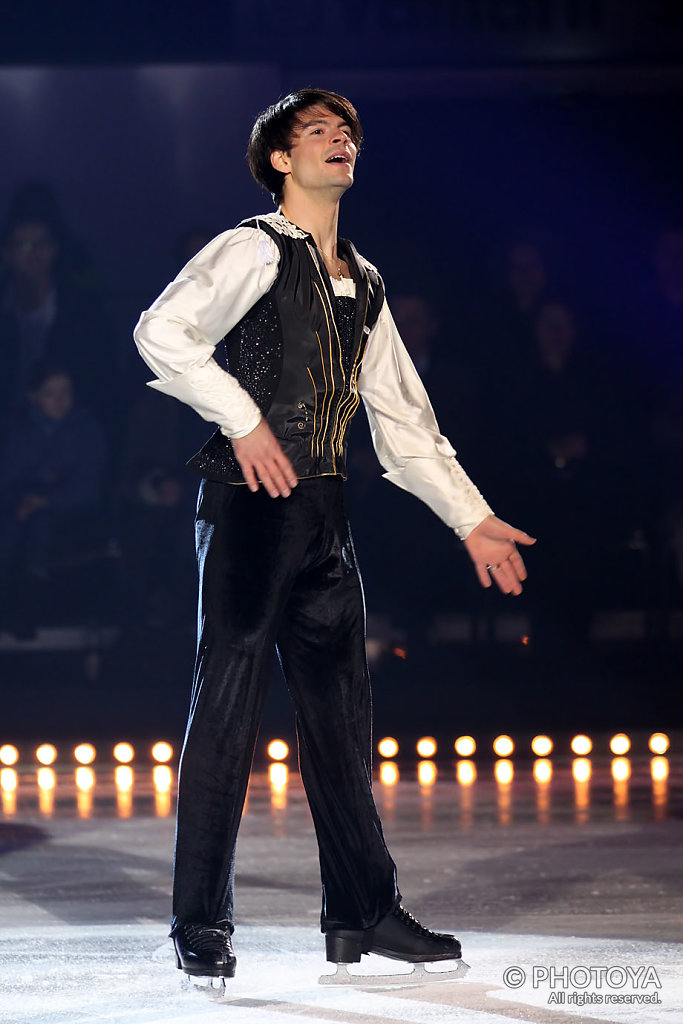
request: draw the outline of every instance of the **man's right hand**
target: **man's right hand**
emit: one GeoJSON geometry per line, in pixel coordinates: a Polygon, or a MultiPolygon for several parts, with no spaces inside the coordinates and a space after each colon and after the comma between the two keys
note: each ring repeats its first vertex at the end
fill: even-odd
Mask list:
{"type": "Polygon", "coordinates": [[[260,481],[272,498],[291,495],[291,489],[297,485],[298,479],[290,462],[283,451],[264,418],[250,433],[241,438],[232,439],[233,450],[242,470],[246,482],[252,492],[258,491],[260,481]]]}

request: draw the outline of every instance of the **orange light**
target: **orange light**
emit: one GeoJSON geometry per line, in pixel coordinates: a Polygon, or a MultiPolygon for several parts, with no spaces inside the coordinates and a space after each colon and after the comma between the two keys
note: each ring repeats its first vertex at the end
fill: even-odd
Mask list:
{"type": "Polygon", "coordinates": [[[436,754],[437,748],[437,743],[434,737],[428,736],[427,737],[423,737],[416,743],[416,749],[421,758],[431,758],[436,754]]]}
{"type": "Polygon", "coordinates": [[[35,755],[38,762],[46,766],[48,766],[54,763],[57,757],[57,751],[53,744],[43,744],[37,748],[35,755]]]}
{"type": "Polygon", "coordinates": [[[651,759],[651,775],[653,780],[660,781],[667,779],[669,774],[669,763],[667,758],[662,756],[656,756],[651,759]]]}
{"type": "Polygon", "coordinates": [[[572,774],[574,779],[578,782],[586,782],[591,777],[592,769],[591,763],[589,759],[584,757],[578,757],[573,760],[572,765],[572,774]]]}
{"type": "Polygon", "coordinates": [[[466,735],[457,738],[454,744],[454,748],[457,754],[461,757],[467,758],[473,755],[476,750],[476,742],[472,736],[466,735]]]}
{"type": "Polygon", "coordinates": [[[131,744],[125,742],[121,742],[116,744],[113,750],[113,755],[116,761],[125,764],[127,764],[133,760],[134,756],[134,749],[131,744]]]}
{"type": "Polygon", "coordinates": [[[10,744],[4,744],[0,749],[0,761],[3,765],[10,766],[16,764],[19,758],[19,753],[17,748],[10,744]]]}
{"type": "Polygon", "coordinates": [[[275,739],[268,744],[267,751],[269,757],[274,761],[283,761],[288,756],[289,750],[288,745],[283,741],[279,739],[275,739]]]}
{"type": "Polygon", "coordinates": [[[167,817],[171,811],[171,790],[173,778],[173,774],[171,768],[166,764],[155,764],[153,771],[153,778],[155,789],[155,810],[158,817],[167,817]]]}
{"type": "Polygon", "coordinates": [[[380,764],[379,775],[381,783],[388,786],[392,786],[398,783],[399,779],[399,770],[396,764],[390,761],[384,761],[380,764]]]}
{"type": "Polygon", "coordinates": [[[16,790],[18,782],[17,772],[11,768],[3,768],[0,772],[0,786],[4,792],[12,792],[16,790]]]}
{"type": "Polygon", "coordinates": [[[510,736],[503,734],[496,737],[493,743],[493,749],[497,756],[502,757],[508,757],[514,751],[514,743],[510,736]]]}
{"type": "Polygon", "coordinates": [[[170,761],[173,756],[173,749],[171,745],[163,740],[154,744],[152,748],[152,756],[155,761],[163,763],[170,761]]]}
{"type": "Polygon", "coordinates": [[[128,792],[132,789],[134,778],[133,770],[127,765],[121,764],[115,768],[115,782],[117,789],[124,792],[128,792]]]}
{"type": "Polygon", "coordinates": [[[540,757],[545,757],[553,751],[553,741],[548,736],[542,735],[538,735],[533,738],[531,742],[531,748],[534,754],[540,757]]]}
{"type": "Polygon", "coordinates": [[[610,741],[610,749],[613,754],[618,755],[625,755],[630,750],[631,742],[628,736],[623,733],[618,733],[613,736],[610,741]]]}
{"type": "Polygon", "coordinates": [[[280,762],[274,762],[269,767],[269,778],[272,789],[276,792],[281,792],[286,788],[288,779],[288,767],[280,762]]]}
{"type": "Polygon", "coordinates": [[[3,813],[8,816],[14,815],[16,811],[16,805],[18,777],[15,769],[9,767],[5,767],[0,770],[1,803],[3,813]]]}
{"type": "Polygon", "coordinates": [[[56,782],[55,773],[53,769],[49,767],[41,767],[37,773],[37,782],[39,791],[38,796],[39,809],[41,813],[47,816],[51,816],[54,810],[54,791],[56,782]]]}
{"type": "Polygon", "coordinates": [[[90,744],[84,743],[78,745],[74,750],[74,759],[84,766],[90,764],[95,760],[96,754],[96,749],[90,744]]]}
{"type": "Polygon", "coordinates": [[[399,750],[399,743],[392,737],[384,737],[378,744],[378,751],[381,756],[385,758],[392,758],[396,756],[399,750]]]}
{"type": "Polygon", "coordinates": [[[522,645],[527,646],[530,644],[530,638],[528,635],[524,635],[521,637],[521,641],[522,645]]]}
{"type": "Polygon", "coordinates": [[[133,795],[134,773],[132,768],[127,764],[118,764],[114,773],[116,789],[116,796],[117,814],[119,818],[126,819],[132,816],[133,808],[133,795]]]}
{"type": "Polygon", "coordinates": [[[650,737],[648,743],[649,749],[653,754],[662,755],[669,749],[670,741],[668,736],[663,733],[653,733],[650,737]]]}
{"type": "Polygon", "coordinates": [[[545,784],[549,782],[552,776],[552,763],[549,759],[543,758],[539,758],[534,762],[533,769],[533,773],[535,781],[540,784],[545,784]]]}
{"type": "Polygon", "coordinates": [[[629,759],[621,756],[616,756],[612,761],[611,770],[613,778],[618,781],[625,781],[630,777],[631,771],[630,763],[629,759]]]}
{"type": "Polygon", "coordinates": [[[164,764],[156,764],[153,770],[153,778],[155,789],[159,792],[168,792],[172,784],[172,773],[170,768],[164,764]]]}
{"type": "Polygon", "coordinates": [[[37,771],[37,781],[39,789],[43,791],[49,791],[54,789],[56,780],[54,770],[47,767],[43,767],[37,771]]]}
{"type": "Polygon", "coordinates": [[[397,657],[403,660],[407,660],[407,652],[405,648],[395,647],[393,650],[393,654],[397,657]]]}
{"type": "Polygon", "coordinates": [[[433,761],[429,760],[421,760],[418,765],[418,777],[419,783],[423,786],[429,786],[433,785],[437,777],[437,768],[433,761]]]}
{"type": "Polygon", "coordinates": [[[494,771],[497,782],[502,785],[507,785],[511,783],[513,778],[514,772],[513,763],[509,760],[502,758],[495,763],[494,771]]]}
{"type": "Polygon", "coordinates": [[[592,749],[592,741],[587,735],[579,734],[572,738],[570,746],[573,753],[580,756],[588,755],[592,749]]]}
{"type": "Polygon", "coordinates": [[[95,776],[93,770],[88,767],[79,767],[76,771],[75,776],[77,788],[83,792],[87,792],[94,786],[95,780],[95,776]]]}
{"type": "Polygon", "coordinates": [[[476,780],[476,767],[473,761],[467,760],[462,760],[457,763],[456,768],[456,775],[458,783],[463,786],[471,786],[476,780]]]}

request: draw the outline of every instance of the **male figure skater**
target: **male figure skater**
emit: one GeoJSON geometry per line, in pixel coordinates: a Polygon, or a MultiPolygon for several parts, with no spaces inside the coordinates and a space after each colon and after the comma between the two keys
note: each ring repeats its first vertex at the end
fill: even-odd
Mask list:
{"type": "Polygon", "coordinates": [[[363,597],[343,502],[347,427],[363,397],[377,453],[388,479],[423,499],[463,539],[483,586],[494,580],[505,593],[519,594],[526,573],[515,543],[530,544],[533,538],[497,519],[455,459],[455,451],[439,432],[427,395],[392,322],[379,272],[336,232],[340,198],[351,185],[362,134],[356,111],[348,99],[327,91],[306,89],[288,95],[257,117],[247,153],[252,173],[280,205],[278,212],[256,217],[218,236],[193,258],[140,319],[134,335],[140,352],[157,378],[150,386],[188,403],[219,428],[190,463],[202,475],[195,526],[200,582],[197,655],[189,719],[180,768],[172,925],[178,967],[187,974],[232,977],[236,966],[232,943],[235,845],[267,683],[269,653],[275,644],[296,710],[300,767],[318,839],[323,896],[321,921],[328,961],[349,964],[368,951],[414,963],[459,958],[460,945],[456,937],[427,930],[401,906],[394,864],[388,852],[371,792],[371,707],[365,654],[363,597]],[[219,366],[212,353],[225,338],[229,373],[219,366]]]}

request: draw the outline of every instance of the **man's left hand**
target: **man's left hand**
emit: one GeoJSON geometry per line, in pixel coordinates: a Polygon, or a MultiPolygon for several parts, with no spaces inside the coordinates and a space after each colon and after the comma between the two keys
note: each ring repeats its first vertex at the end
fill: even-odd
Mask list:
{"type": "Polygon", "coordinates": [[[523,561],[515,544],[531,545],[536,543],[536,539],[493,516],[489,516],[470,532],[464,543],[473,562],[480,582],[486,588],[490,587],[493,578],[503,593],[517,595],[521,594],[522,590],[521,582],[528,576],[523,561]]]}

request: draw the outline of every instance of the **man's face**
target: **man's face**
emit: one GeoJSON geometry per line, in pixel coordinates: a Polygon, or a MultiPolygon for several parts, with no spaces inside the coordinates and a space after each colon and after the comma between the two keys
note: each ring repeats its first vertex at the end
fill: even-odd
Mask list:
{"type": "Polygon", "coordinates": [[[40,222],[28,221],[16,226],[9,237],[4,249],[4,259],[11,272],[26,279],[41,279],[51,274],[57,253],[56,244],[48,228],[40,222]]]}
{"type": "Polygon", "coordinates": [[[32,400],[45,416],[54,420],[61,420],[70,412],[73,406],[73,390],[71,382],[68,376],[61,374],[57,374],[45,379],[40,386],[31,396],[32,400]]]}
{"type": "Polygon", "coordinates": [[[343,192],[352,185],[357,148],[352,139],[349,125],[338,115],[321,106],[314,106],[301,112],[293,131],[290,153],[276,153],[272,154],[273,165],[287,175],[286,183],[305,190],[334,188],[343,192]]]}

